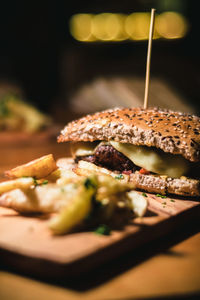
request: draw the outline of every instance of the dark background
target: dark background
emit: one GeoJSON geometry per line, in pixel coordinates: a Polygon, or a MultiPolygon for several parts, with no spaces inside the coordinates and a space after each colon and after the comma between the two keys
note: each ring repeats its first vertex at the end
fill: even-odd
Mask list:
{"type": "Polygon", "coordinates": [[[144,0],[130,1],[126,0],[122,1],[88,1],[5,1],[1,3],[0,16],[0,80],[6,80],[19,84],[25,92],[26,97],[42,110],[53,114],[59,106],[66,109],[70,93],[78,87],[80,83],[85,82],[99,75],[126,74],[137,74],[145,76],[147,42],[97,43],[81,43],[74,40],[69,33],[68,22],[71,15],[82,12],[89,13],[114,12],[129,13],[136,11],[150,11],[151,7],[155,7],[158,13],[168,10],[179,11],[185,15],[189,22],[190,28],[185,38],[177,40],[154,40],[153,47],[151,69],[151,74],[166,78],[195,107],[198,114],[200,110],[199,91],[200,82],[199,59],[200,48],[199,43],[199,18],[198,1],[180,0],[169,1],[163,0],[152,1],[144,0]]]}

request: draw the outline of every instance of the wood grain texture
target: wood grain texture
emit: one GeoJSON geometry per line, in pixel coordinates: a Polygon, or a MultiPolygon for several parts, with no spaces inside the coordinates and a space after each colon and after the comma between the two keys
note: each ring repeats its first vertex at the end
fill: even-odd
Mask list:
{"type": "Polygon", "coordinates": [[[52,236],[47,227],[48,218],[41,218],[20,216],[12,210],[0,208],[0,249],[1,257],[6,259],[8,263],[17,267],[17,268],[32,274],[44,277],[59,276],[67,275],[71,276],[80,274],[91,269],[108,260],[114,258],[128,250],[136,248],[159,237],[164,235],[181,225],[200,215],[200,205],[199,201],[167,198],[163,199],[154,195],[148,194],[149,208],[146,216],[142,218],[136,218],[129,224],[120,230],[113,231],[110,236],[101,236],[97,235],[92,232],[79,232],[57,237],[52,236]]]}

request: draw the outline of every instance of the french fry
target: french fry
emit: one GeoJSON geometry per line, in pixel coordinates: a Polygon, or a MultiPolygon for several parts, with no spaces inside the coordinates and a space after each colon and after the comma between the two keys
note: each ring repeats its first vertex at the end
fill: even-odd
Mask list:
{"type": "Polygon", "coordinates": [[[78,163],[78,167],[75,167],[73,170],[75,173],[81,176],[90,176],[90,175],[95,173],[96,174],[106,174],[111,176],[116,179],[121,179],[118,181],[123,182],[128,182],[129,178],[129,176],[125,174],[121,174],[120,178],[117,177],[120,177],[116,173],[109,170],[105,168],[99,167],[92,163],[86,161],[80,160],[78,163]]]}
{"type": "Polygon", "coordinates": [[[66,157],[68,158],[59,158],[56,162],[56,163],[58,167],[67,170],[65,169],[69,170],[72,170],[75,164],[74,159],[70,157],[66,157]]]}
{"type": "Polygon", "coordinates": [[[88,215],[92,216],[93,220],[96,218],[100,220],[110,220],[115,213],[116,208],[126,208],[133,211],[135,215],[140,217],[144,215],[147,209],[147,199],[139,193],[133,190],[135,187],[133,183],[129,182],[129,175],[118,174],[85,161],[79,161],[78,166],[74,164],[71,160],[61,161],[59,166],[57,166],[52,154],[49,154],[23,165],[17,167],[6,172],[7,176],[14,179],[0,183],[0,206],[12,208],[21,213],[57,213],[57,215],[50,220],[49,227],[54,234],[62,234],[67,233],[75,227],[83,222],[88,215]]]}
{"type": "Polygon", "coordinates": [[[90,170],[89,170],[77,167],[76,166],[73,170],[73,171],[77,176],[81,176],[85,177],[90,176],[95,173],[96,174],[98,173],[90,170]]]}
{"type": "Polygon", "coordinates": [[[31,190],[27,193],[18,188],[7,192],[0,196],[0,206],[7,208],[11,208],[21,213],[32,213],[39,212],[38,209],[38,204],[36,200],[33,196],[34,195],[34,191],[31,190]]]}
{"type": "Polygon", "coordinates": [[[54,184],[50,184],[38,186],[35,189],[35,195],[37,199],[41,212],[58,212],[67,205],[70,200],[76,195],[77,190],[75,184],[71,183],[65,184],[67,185],[57,186],[59,185],[52,183],[54,184]]]}
{"type": "Polygon", "coordinates": [[[45,180],[48,180],[50,182],[56,182],[61,176],[61,172],[60,168],[57,168],[56,170],[51,173],[47,176],[46,175],[45,180]]]}
{"type": "Polygon", "coordinates": [[[86,164],[85,163],[84,161],[80,161],[80,166],[82,167],[76,167],[72,170],[78,175],[81,176],[85,176],[85,177],[93,175],[91,174],[96,174],[98,179],[98,189],[97,196],[100,200],[108,197],[113,194],[121,193],[126,191],[130,191],[130,190],[135,188],[135,185],[132,183],[126,181],[128,180],[117,180],[114,178],[118,175],[115,173],[107,170],[106,169],[107,173],[99,172],[99,168],[100,170],[103,168],[100,168],[94,165],[94,170],[93,169],[93,164],[86,162],[86,164]],[[86,165],[89,167],[89,169],[86,169],[86,165]],[[85,168],[82,168],[83,165],[85,168]],[[96,168],[97,171],[95,171],[96,168]]]}
{"type": "Polygon", "coordinates": [[[92,208],[92,197],[95,195],[96,191],[96,179],[95,177],[91,177],[84,180],[82,182],[78,187],[77,189],[77,193],[75,194],[71,200],[71,203],[68,203],[65,208],[61,210],[60,214],[59,214],[51,219],[49,225],[50,228],[54,234],[63,234],[68,232],[75,226],[79,224],[87,217],[90,212],[92,208]]]}
{"type": "Polygon", "coordinates": [[[17,178],[19,179],[5,181],[0,183],[0,195],[6,192],[16,189],[27,189],[34,184],[34,181],[32,177],[27,177],[29,178],[17,178]]]}
{"type": "Polygon", "coordinates": [[[18,166],[17,167],[5,172],[5,175],[10,178],[29,177],[33,177],[39,179],[43,178],[47,176],[55,170],[57,169],[56,163],[54,159],[52,154],[50,154],[31,161],[25,164],[18,166]]]}
{"type": "Polygon", "coordinates": [[[58,167],[58,169],[57,169],[51,173],[51,174],[46,177],[45,176],[45,180],[47,180],[52,183],[52,182],[55,183],[55,182],[59,185],[61,185],[69,183],[74,181],[79,178],[81,178],[78,175],[71,170],[70,169],[66,169],[58,167]]]}
{"type": "MultiPolygon", "coordinates": [[[[0,206],[13,209],[21,213],[52,213],[60,211],[75,194],[76,190],[73,184],[69,184],[62,187],[59,187],[57,184],[53,183],[51,184],[41,185],[37,186],[33,189],[24,189],[16,188],[7,192],[3,193],[0,197],[0,206]]],[[[15,180],[20,180],[19,178],[15,180]]]]}
{"type": "Polygon", "coordinates": [[[103,199],[108,197],[112,195],[117,195],[115,194],[122,193],[128,191],[129,191],[134,188],[134,185],[131,183],[115,180],[114,178],[108,175],[105,174],[101,175],[98,175],[98,186],[99,186],[97,195],[98,199],[103,199]]]}
{"type": "Polygon", "coordinates": [[[148,204],[147,198],[143,196],[139,193],[135,191],[129,191],[131,192],[127,192],[126,195],[130,201],[130,209],[131,207],[136,216],[140,217],[144,216],[144,215],[146,212],[148,204]]]}
{"type": "Polygon", "coordinates": [[[58,180],[56,181],[57,185],[62,186],[62,185],[78,181],[80,179],[82,179],[77,174],[70,170],[61,169],[60,172],[60,178],[56,179],[58,180]]]}

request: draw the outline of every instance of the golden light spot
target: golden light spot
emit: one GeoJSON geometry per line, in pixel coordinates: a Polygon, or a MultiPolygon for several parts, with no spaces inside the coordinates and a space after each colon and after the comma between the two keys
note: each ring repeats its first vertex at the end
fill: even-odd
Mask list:
{"type": "MultiPolygon", "coordinates": [[[[130,39],[137,40],[144,40],[148,39],[149,34],[150,20],[150,13],[133,13],[127,17],[125,23],[125,29],[130,39]]],[[[153,38],[159,38],[155,30],[153,38]]]]}
{"type": "MultiPolygon", "coordinates": [[[[150,13],[142,12],[137,13],[133,13],[129,15],[122,14],[106,13],[102,13],[94,15],[92,14],[77,14],[71,17],[69,24],[70,30],[71,35],[77,40],[83,42],[89,42],[100,41],[107,42],[111,41],[114,42],[126,40],[132,40],[137,41],[144,40],[148,40],[149,35],[150,17],[150,13]]],[[[165,12],[159,15],[156,15],[154,33],[153,38],[156,39],[161,37],[167,39],[174,39],[181,38],[185,36],[188,30],[189,26],[187,21],[184,16],[176,12],[165,12]]]]}
{"type": "Polygon", "coordinates": [[[168,39],[173,39],[182,38],[187,33],[188,29],[188,23],[183,15],[180,14],[176,12],[164,12],[157,17],[156,24],[156,29],[160,35],[162,37],[168,39]]]}
{"type": "Polygon", "coordinates": [[[95,16],[92,20],[92,35],[96,37],[96,39],[102,40],[103,41],[107,41],[122,40],[127,38],[128,37],[124,34],[123,27],[123,23],[124,19],[122,15],[118,14],[107,13],[103,13],[95,16]]]}
{"type": "Polygon", "coordinates": [[[94,41],[95,39],[95,38],[92,34],[92,18],[93,18],[92,14],[77,14],[73,16],[72,16],[70,20],[70,32],[75,39],[79,41],[94,41]]]}

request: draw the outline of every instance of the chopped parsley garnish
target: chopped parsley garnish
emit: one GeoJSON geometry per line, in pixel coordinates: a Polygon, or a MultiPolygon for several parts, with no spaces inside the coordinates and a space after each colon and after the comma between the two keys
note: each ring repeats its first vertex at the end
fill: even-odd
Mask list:
{"type": "Polygon", "coordinates": [[[159,194],[156,194],[156,196],[164,199],[165,198],[167,198],[167,196],[159,194]]]}
{"type": "Polygon", "coordinates": [[[98,226],[94,231],[94,233],[101,235],[110,235],[111,231],[111,228],[105,224],[102,224],[98,226]]]}
{"type": "Polygon", "coordinates": [[[33,177],[33,181],[35,186],[44,185],[48,184],[48,180],[45,180],[41,183],[39,183],[35,177],[33,177]]]}
{"type": "Polygon", "coordinates": [[[33,177],[33,181],[35,186],[38,186],[39,184],[36,179],[37,178],[33,177]]]}
{"type": "Polygon", "coordinates": [[[45,185],[48,184],[48,180],[44,180],[41,184],[41,185],[45,185]]]}
{"type": "Polygon", "coordinates": [[[165,205],[168,203],[164,202],[161,204],[165,206],[165,205]]]}
{"type": "Polygon", "coordinates": [[[176,201],[172,199],[169,201],[174,202],[176,201]]]}
{"type": "Polygon", "coordinates": [[[84,182],[84,187],[85,185],[86,189],[92,188],[96,188],[95,184],[93,183],[91,179],[87,178],[86,178],[84,182]]]}
{"type": "Polygon", "coordinates": [[[124,179],[124,176],[121,174],[120,174],[116,176],[115,175],[115,179],[124,179]]]}
{"type": "Polygon", "coordinates": [[[142,195],[142,196],[147,197],[147,194],[143,192],[142,195]]]}

